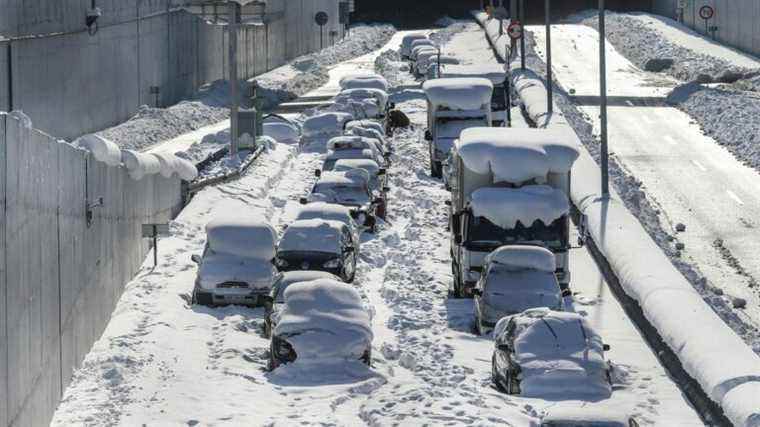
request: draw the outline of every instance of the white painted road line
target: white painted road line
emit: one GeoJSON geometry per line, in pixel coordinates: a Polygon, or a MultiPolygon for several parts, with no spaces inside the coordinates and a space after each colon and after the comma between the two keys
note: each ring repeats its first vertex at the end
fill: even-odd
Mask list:
{"type": "Polygon", "coordinates": [[[677,143],[673,137],[668,135],[665,135],[663,138],[665,141],[671,145],[676,145],[677,143]]]}
{"type": "Polygon", "coordinates": [[[735,193],[730,190],[726,190],[727,193],[731,199],[732,199],[738,204],[743,206],[744,204],[744,203],[735,193]]]}
{"type": "Polygon", "coordinates": [[[631,100],[627,100],[625,101],[627,105],[633,107],[634,105],[632,101],[631,100]]]}
{"type": "Polygon", "coordinates": [[[704,172],[708,171],[707,170],[707,168],[701,164],[701,163],[696,160],[691,160],[691,161],[696,167],[704,172]]]}

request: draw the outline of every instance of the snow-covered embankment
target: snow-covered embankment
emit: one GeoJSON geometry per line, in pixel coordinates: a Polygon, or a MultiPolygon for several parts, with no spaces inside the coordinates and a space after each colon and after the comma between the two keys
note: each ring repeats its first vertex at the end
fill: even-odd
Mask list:
{"type": "MultiPolygon", "coordinates": [[[[606,199],[600,195],[600,170],[588,151],[584,150],[573,168],[572,201],[587,218],[590,235],[615,272],[625,292],[637,301],[648,321],[656,328],[663,339],[680,360],[684,368],[700,385],[708,396],[722,407],[727,417],[737,426],[760,426],[760,358],[723,322],[672,264],[625,206],[617,193],[606,199]]],[[[561,113],[548,114],[545,84],[534,72],[513,72],[513,83],[531,119],[540,127],[563,129],[572,137],[577,139],[572,129],[561,113]]],[[[509,45],[507,34],[500,34],[498,21],[486,19],[485,14],[477,14],[476,18],[483,25],[490,40],[502,57],[506,56],[500,47],[509,45]]]]}

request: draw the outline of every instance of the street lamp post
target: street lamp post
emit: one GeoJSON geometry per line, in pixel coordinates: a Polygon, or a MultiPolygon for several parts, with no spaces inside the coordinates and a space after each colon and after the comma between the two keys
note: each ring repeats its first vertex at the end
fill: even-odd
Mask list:
{"type": "Polygon", "coordinates": [[[601,138],[601,188],[603,197],[609,197],[609,166],[607,116],[607,101],[606,78],[606,55],[605,46],[606,42],[605,19],[605,0],[599,0],[599,35],[600,81],[600,109],[601,131],[600,140],[601,138]]]}
{"type": "Polygon", "coordinates": [[[553,111],[553,87],[552,68],[551,45],[551,19],[550,0],[545,0],[545,14],[546,36],[546,64],[547,72],[546,70],[547,90],[547,101],[548,113],[551,115],[553,111]]]}
{"type": "Polygon", "coordinates": [[[238,128],[238,113],[240,103],[238,81],[237,56],[237,34],[239,18],[239,5],[235,2],[228,2],[229,13],[228,34],[229,70],[230,104],[230,149],[229,151],[230,157],[235,157],[238,152],[238,128]]]}

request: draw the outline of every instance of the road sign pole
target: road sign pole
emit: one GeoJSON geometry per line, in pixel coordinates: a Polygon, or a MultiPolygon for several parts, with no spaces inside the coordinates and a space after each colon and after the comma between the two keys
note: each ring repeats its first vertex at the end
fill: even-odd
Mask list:
{"type": "Polygon", "coordinates": [[[511,79],[511,69],[510,65],[512,58],[513,47],[515,42],[512,38],[509,46],[508,47],[508,57],[506,63],[506,75],[504,83],[505,96],[506,108],[506,127],[511,127],[511,123],[512,119],[511,114],[511,85],[510,87],[511,79]]]}
{"type": "MultiPolygon", "coordinates": [[[[524,30],[520,40],[521,65],[521,70],[525,70],[526,63],[525,40],[525,32],[524,30]]],[[[519,19],[521,23],[525,24],[525,0],[520,0],[519,13],[519,19]]]]}
{"type": "Polygon", "coordinates": [[[158,230],[156,225],[152,225],[153,236],[153,240],[154,264],[154,268],[157,267],[158,257],[158,230]]]}
{"type": "Polygon", "coordinates": [[[545,0],[545,14],[546,36],[546,65],[547,95],[547,105],[549,114],[553,113],[553,84],[552,67],[551,44],[551,13],[550,6],[551,0],[545,0]]]}
{"type": "Polygon", "coordinates": [[[602,175],[601,188],[603,197],[609,197],[609,166],[607,115],[606,65],[606,39],[605,16],[605,0],[599,0],[599,40],[600,76],[600,97],[601,143],[601,171],[602,175]]]}
{"type": "Polygon", "coordinates": [[[238,114],[240,102],[238,92],[237,50],[237,38],[238,4],[234,2],[229,2],[228,45],[229,67],[230,105],[230,148],[229,153],[231,158],[237,157],[239,140],[238,139],[238,131],[239,127],[238,120],[238,114]]]}

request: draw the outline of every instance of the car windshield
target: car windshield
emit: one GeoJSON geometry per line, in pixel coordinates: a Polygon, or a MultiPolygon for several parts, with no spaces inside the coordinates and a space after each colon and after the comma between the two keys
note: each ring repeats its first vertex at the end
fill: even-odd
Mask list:
{"type": "Polygon", "coordinates": [[[474,247],[493,248],[508,244],[525,244],[531,242],[539,242],[551,250],[563,250],[568,245],[566,218],[561,217],[548,226],[537,220],[528,228],[519,223],[513,229],[504,229],[494,224],[486,218],[469,215],[467,231],[467,244],[474,247]]]}
{"type": "Polygon", "coordinates": [[[506,104],[507,104],[505,92],[503,87],[495,87],[493,93],[491,102],[491,106],[492,110],[497,111],[501,111],[506,109],[506,104]]]}
{"type": "Polygon", "coordinates": [[[312,192],[324,195],[332,202],[342,204],[347,204],[359,206],[364,205],[370,202],[370,195],[368,190],[366,187],[358,185],[336,184],[318,184],[312,192]]]}

